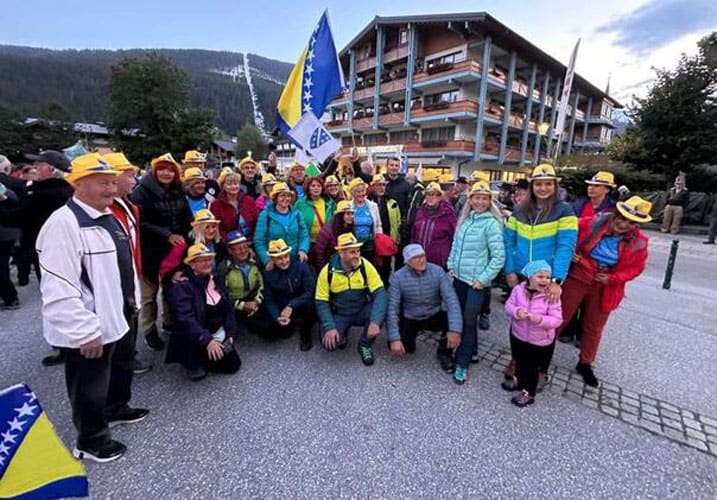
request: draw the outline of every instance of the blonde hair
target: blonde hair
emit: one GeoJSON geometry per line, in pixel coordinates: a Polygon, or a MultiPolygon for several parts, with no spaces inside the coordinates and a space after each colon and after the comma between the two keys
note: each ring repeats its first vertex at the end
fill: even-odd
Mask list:
{"type": "MultiPolygon", "coordinates": [[[[501,227],[503,227],[505,223],[503,215],[500,209],[496,204],[493,198],[493,194],[489,195],[490,203],[489,210],[491,214],[498,222],[501,227]]],[[[460,227],[463,221],[470,215],[473,210],[470,204],[470,199],[471,197],[469,193],[464,206],[460,213],[457,221],[456,228],[460,227]]],[[[472,193],[474,195],[485,194],[481,193],[472,193]]]]}
{"type": "Polygon", "coordinates": [[[202,222],[204,223],[199,223],[192,227],[190,235],[193,240],[195,244],[201,243],[206,245],[207,243],[204,233],[206,228],[208,224],[213,224],[217,226],[217,230],[216,235],[214,239],[214,243],[217,243],[221,241],[220,233],[218,227],[218,223],[214,222],[202,222]]]}

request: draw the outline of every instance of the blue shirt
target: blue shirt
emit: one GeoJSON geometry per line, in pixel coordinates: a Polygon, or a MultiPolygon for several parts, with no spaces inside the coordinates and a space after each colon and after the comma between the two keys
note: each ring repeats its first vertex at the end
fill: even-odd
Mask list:
{"type": "Polygon", "coordinates": [[[194,216],[199,210],[208,208],[208,205],[204,197],[199,198],[195,198],[187,196],[188,203],[194,216]]]}
{"type": "Polygon", "coordinates": [[[374,223],[368,203],[360,207],[355,206],[354,225],[354,232],[358,240],[362,242],[367,241],[372,238],[373,234],[374,223]]]}
{"type": "Polygon", "coordinates": [[[618,248],[621,237],[619,236],[604,236],[591,252],[591,257],[598,263],[599,267],[613,267],[618,261],[618,248]]]}

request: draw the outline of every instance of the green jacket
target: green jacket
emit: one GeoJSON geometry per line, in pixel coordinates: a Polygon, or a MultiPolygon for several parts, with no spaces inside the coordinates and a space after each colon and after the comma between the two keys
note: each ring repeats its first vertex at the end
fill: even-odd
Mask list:
{"type": "MultiPolygon", "coordinates": [[[[296,203],[294,207],[301,215],[306,225],[310,235],[316,217],[316,213],[314,209],[314,201],[304,195],[296,203]]],[[[324,195],[323,197],[325,204],[325,215],[322,225],[329,223],[335,211],[336,206],[334,201],[324,195]]],[[[315,241],[316,237],[310,238],[312,243],[315,241]]],[[[318,231],[315,235],[318,236],[318,231]]]]}
{"type": "Polygon", "coordinates": [[[241,310],[246,302],[253,301],[260,305],[263,300],[263,280],[261,272],[255,261],[251,258],[248,263],[248,283],[239,267],[231,257],[227,257],[219,264],[219,274],[224,278],[228,292],[229,297],[235,309],[241,310]]]}

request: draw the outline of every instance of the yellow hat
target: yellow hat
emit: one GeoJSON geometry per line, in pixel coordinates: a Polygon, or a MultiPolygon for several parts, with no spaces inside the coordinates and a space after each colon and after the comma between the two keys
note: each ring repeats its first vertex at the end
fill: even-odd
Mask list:
{"type": "Polygon", "coordinates": [[[306,167],[304,165],[297,162],[294,162],[290,167],[289,172],[292,172],[294,169],[299,168],[304,169],[304,171],[306,167]]]}
{"type": "Polygon", "coordinates": [[[180,166],[169,152],[151,160],[151,167],[154,171],[158,165],[163,164],[170,164],[178,173],[181,172],[180,166]]]}
{"type": "Polygon", "coordinates": [[[423,183],[438,182],[440,177],[440,173],[432,169],[422,171],[421,180],[423,183]]]}
{"type": "Polygon", "coordinates": [[[191,224],[193,228],[194,227],[200,224],[217,223],[221,222],[214,215],[210,210],[206,209],[199,209],[194,216],[194,219],[191,224]]]}
{"type": "Polygon", "coordinates": [[[247,151],[247,156],[242,159],[239,163],[239,168],[243,167],[244,165],[251,164],[255,166],[257,165],[255,161],[252,157],[252,155],[251,151],[247,151]]]}
{"type": "Polygon", "coordinates": [[[284,182],[276,182],[273,186],[271,193],[271,198],[275,203],[278,194],[283,193],[289,193],[292,197],[292,203],[296,200],[296,196],[295,192],[290,189],[288,185],[284,182]]]}
{"type": "Polygon", "coordinates": [[[439,176],[439,180],[440,184],[454,184],[455,182],[454,177],[452,174],[448,173],[449,174],[442,174],[439,176]]]}
{"type": "Polygon", "coordinates": [[[385,178],[382,174],[375,174],[377,175],[373,175],[372,179],[371,184],[387,184],[387,182],[385,178]]]}
{"type": "Polygon", "coordinates": [[[287,245],[283,239],[271,240],[268,245],[267,254],[270,257],[278,257],[283,255],[288,254],[292,251],[292,248],[287,245]]]}
{"type": "Polygon", "coordinates": [[[140,168],[132,164],[131,164],[124,154],[120,152],[114,153],[108,153],[101,156],[116,172],[134,171],[137,172],[140,168]]]}
{"type": "Polygon", "coordinates": [[[335,175],[329,175],[325,180],[325,186],[332,185],[340,185],[340,183],[338,179],[335,175]]]}
{"type": "Polygon", "coordinates": [[[335,213],[352,212],[356,211],[355,210],[351,202],[347,200],[340,200],[336,207],[335,213]]]}
{"type": "Polygon", "coordinates": [[[475,170],[470,174],[469,181],[472,183],[476,182],[481,181],[488,183],[490,182],[490,176],[487,172],[479,170],[475,170]]]}
{"type": "Polygon", "coordinates": [[[66,177],[66,181],[71,183],[88,176],[96,174],[101,174],[117,176],[119,172],[115,170],[97,153],[89,153],[76,157],[71,163],[71,171],[66,177]]]}
{"type": "Polygon", "coordinates": [[[559,181],[561,177],[557,177],[555,169],[553,166],[547,163],[543,163],[536,166],[533,170],[529,179],[528,180],[532,182],[533,180],[546,179],[553,179],[559,181]]]}
{"type": "Polygon", "coordinates": [[[233,170],[229,167],[224,167],[219,174],[217,180],[218,185],[222,188],[224,183],[229,175],[237,176],[239,182],[241,182],[241,175],[233,170]]]}
{"type": "Polygon", "coordinates": [[[431,182],[424,188],[424,193],[431,191],[436,191],[442,194],[443,194],[443,191],[439,183],[435,182],[431,182]]]}
{"type": "Polygon", "coordinates": [[[194,167],[188,167],[184,172],[182,178],[182,182],[186,183],[197,180],[206,181],[206,178],[200,168],[194,167]]]}
{"type": "Polygon", "coordinates": [[[357,248],[361,247],[363,243],[361,243],[358,241],[353,233],[345,233],[338,236],[337,243],[335,247],[336,250],[340,250],[353,248],[357,248]]]}
{"type": "Polygon", "coordinates": [[[469,197],[478,194],[484,194],[492,196],[491,188],[489,183],[483,181],[479,181],[474,183],[470,190],[469,197]]]}
{"type": "Polygon", "coordinates": [[[261,179],[262,185],[267,186],[275,184],[278,182],[276,178],[273,174],[269,173],[264,173],[266,174],[263,174],[261,179]]]}
{"type": "Polygon", "coordinates": [[[184,260],[184,264],[188,264],[198,259],[208,257],[214,257],[216,253],[212,252],[206,245],[199,243],[193,245],[188,248],[187,255],[184,260]]]}
{"type": "Polygon", "coordinates": [[[359,177],[355,177],[350,181],[348,185],[348,189],[350,193],[357,187],[362,186],[366,186],[366,183],[359,177]]]}
{"type": "Polygon", "coordinates": [[[617,186],[614,182],[614,176],[611,172],[605,171],[598,171],[590,180],[586,180],[585,183],[592,185],[601,185],[613,188],[617,186]]]}
{"type": "Polygon", "coordinates": [[[185,153],[183,163],[187,164],[192,163],[205,163],[207,155],[198,151],[194,150],[190,150],[185,153]]]}
{"type": "Polygon", "coordinates": [[[644,223],[649,222],[653,219],[650,215],[652,208],[652,204],[638,196],[633,196],[625,201],[616,203],[616,207],[620,214],[627,219],[635,222],[644,223]]]}

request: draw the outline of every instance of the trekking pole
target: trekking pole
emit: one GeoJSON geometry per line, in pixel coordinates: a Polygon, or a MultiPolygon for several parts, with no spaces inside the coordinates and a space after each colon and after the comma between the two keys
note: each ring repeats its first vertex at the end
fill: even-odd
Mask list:
{"type": "Polygon", "coordinates": [[[674,239],[672,243],[666,269],[662,289],[670,290],[672,277],[674,271],[674,267],[679,244],[679,240],[674,239]]]}

